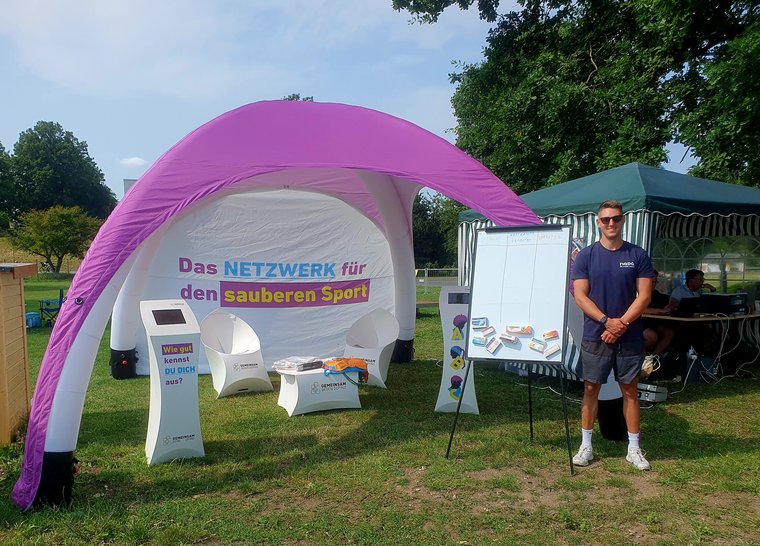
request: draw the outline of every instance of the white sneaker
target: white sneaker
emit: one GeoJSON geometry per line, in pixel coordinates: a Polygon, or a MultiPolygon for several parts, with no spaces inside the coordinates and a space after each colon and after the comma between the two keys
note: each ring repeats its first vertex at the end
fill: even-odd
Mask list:
{"type": "Polygon", "coordinates": [[[646,355],[644,359],[640,373],[640,379],[647,379],[652,373],[660,368],[659,355],[646,355]]]}
{"type": "Polygon", "coordinates": [[[639,448],[635,448],[628,451],[626,458],[627,461],[631,463],[639,470],[650,470],[651,468],[650,464],[644,456],[644,452],[639,448]]]}
{"type": "Polygon", "coordinates": [[[577,466],[588,466],[593,459],[593,451],[591,445],[581,445],[577,454],[573,458],[573,464],[577,466]]]}

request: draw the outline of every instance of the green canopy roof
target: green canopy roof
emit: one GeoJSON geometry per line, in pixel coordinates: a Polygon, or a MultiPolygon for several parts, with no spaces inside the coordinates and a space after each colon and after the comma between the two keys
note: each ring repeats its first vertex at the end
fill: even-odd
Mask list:
{"type": "Polygon", "coordinates": [[[605,199],[615,199],[623,204],[624,210],[631,211],[643,209],[667,214],[676,212],[684,214],[698,213],[703,214],[760,214],[760,190],[748,187],[698,178],[636,163],[632,163],[623,166],[522,195],[521,197],[538,216],[591,212],[596,212],[599,204],[605,199]]]}
{"type": "MultiPolygon", "coordinates": [[[[525,194],[519,197],[539,216],[575,214],[595,212],[602,201],[612,199],[620,201],[626,211],[645,210],[667,214],[673,213],[692,214],[760,214],[760,190],[753,188],[698,178],[636,163],[626,165],[525,194]]],[[[461,221],[474,220],[477,216],[468,217],[468,211],[459,216],[461,221]]]]}

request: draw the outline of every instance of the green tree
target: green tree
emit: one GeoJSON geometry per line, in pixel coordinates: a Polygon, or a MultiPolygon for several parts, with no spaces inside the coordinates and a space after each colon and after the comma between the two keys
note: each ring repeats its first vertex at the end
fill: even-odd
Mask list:
{"type": "Polygon", "coordinates": [[[43,210],[56,205],[67,207],[78,206],[89,215],[103,219],[107,217],[116,205],[115,195],[104,183],[104,175],[89,154],[86,142],[80,141],[69,131],[65,131],[59,123],[40,121],[33,128],[21,133],[17,142],[10,163],[14,192],[14,200],[6,210],[13,216],[34,209],[43,210]]]}
{"type": "Polygon", "coordinates": [[[457,263],[458,249],[458,236],[459,214],[468,208],[456,201],[448,198],[440,194],[435,194],[432,200],[431,219],[437,230],[440,250],[438,263],[444,266],[451,266],[456,267],[457,263]]]}
{"type": "MultiPolygon", "coordinates": [[[[699,162],[692,174],[743,183],[760,184],[757,174],[760,152],[756,145],[760,112],[759,86],[756,66],[760,51],[757,25],[760,17],[757,0],[696,0],[685,3],[664,0],[520,0],[521,11],[498,15],[499,0],[479,0],[477,6],[482,18],[497,21],[488,36],[483,63],[461,66],[451,79],[458,86],[452,101],[458,121],[456,144],[488,166],[512,188],[521,193],[633,161],[656,165],[667,159],[665,145],[674,139],[693,149],[699,162]]],[[[406,9],[420,20],[434,22],[443,10],[455,4],[466,10],[475,0],[393,0],[395,9],[406,9]]]]}
{"type": "Polygon", "coordinates": [[[702,92],[698,106],[692,109],[682,109],[677,112],[679,139],[691,147],[695,155],[701,159],[699,164],[689,172],[696,176],[752,186],[760,186],[760,147],[757,142],[760,135],[760,78],[757,67],[760,56],[760,23],[755,23],[729,43],[715,51],[703,61],[703,70],[693,76],[702,92]]]}
{"type": "Polygon", "coordinates": [[[636,14],[613,2],[596,2],[594,12],[572,5],[549,11],[541,2],[534,2],[520,13],[504,16],[489,34],[484,63],[465,67],[451,79],[459,85],[452,100],[459,124],[456,129],[457,145],[481,161],[519,194],[634,161],[657,165],[666,159],[665,146],[672,136],[664,111],[669,103],[660,89],[661,58],[631,47],[636,31],[636,14]]]}
{"type": "Polygon", "coordinates": [[[415,200],[413,208],[413,235],[415,255],[415,260],[417,267],[441,267],[456,266],[458,249],[457,244],[459,215],[466,207],[440,194],[427,194],[419,193],[415,200]]]}
{"type": "Polygon", "coordinates": [[[292,93],[282,98],[281,100],[296,101],[302,101],[313,102],[313,96],[303,97],[298,93],[292,93]]]}
{"type": "Polygon", "coordinates": [[[42,257],[44,266],[59,274],[64,258],[68,255],[79,257],[83,257],[91,241],[97,232],[101,224],[101,220],[87,215],[78,207],[69,207],[55,206],[43,211],[33,210],[20,215],[18,225],[14,226],[10,233],[10,241],[13,247],[42,257]]]}
{"type": "MultiPolygon", "coordinates": [[[[420,21],[427,22],[436,22],[441,13],[449,6],[456,4],[462,9],[468,9],[476,0],[393,0],[393,8],[398,11],[405,10],[417,17],[420,21]]],[[[478,0],[478,8],[482,19],[489,21],[495,21],[500,0],[478,0]]]]}
{"type": "Polygon", "coordinates": [[[438,247],[439,247],[438,234],[432,219],[432,199],[428,194],[422,193],[418,193],[413,204],[412,216],[413,230],[413,238],[415,261],[416,267],[423,268],[430,264],[437,264],[439,252],[438,247]]]}
{"type": "Polygon", "coordinates": [[[13,201],[14,189],[10,169],[11,157],[0,142],[0,233],[5,233],[9,227],[10,217],[7,212],[10,208],[13,201]]]}

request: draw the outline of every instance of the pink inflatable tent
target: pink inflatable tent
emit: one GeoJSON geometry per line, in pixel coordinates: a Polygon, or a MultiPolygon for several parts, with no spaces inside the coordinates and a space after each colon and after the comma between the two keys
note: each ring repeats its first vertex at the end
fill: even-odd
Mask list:
{"type": "Polygon", "coordinates": [[[193,131],[162,156],[132,188],[103,225],[73,281],[54,328],[42,365],[34,394],[21,473],[13,492],[13,501],[24,511],[38,501],[55,503],[70,499],[74,456],[85,396],[99,343],[118,296],[124,300],[124,285],[140,271],[140,254],[161,236],[163,225],[218,194],[230,194],[286,187],[326,194],[346,202],[374,222],[387,238],[395,281],[395,312],[400,325],[399,343],[410,348],[414,337],[415,298],[414,263],[411,230],[411,209],[416,192],[426,186],[481,213],[500,227],[541,223],[528,207],[484,166],[444,140],[404,120],[364,108],[339,104],[281,101],[252,103],[224,114],[193,131]]]}

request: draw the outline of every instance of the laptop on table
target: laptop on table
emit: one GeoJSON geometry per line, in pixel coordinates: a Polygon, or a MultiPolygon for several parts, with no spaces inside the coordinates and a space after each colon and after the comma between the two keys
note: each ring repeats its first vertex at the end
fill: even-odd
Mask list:
{"type": "Polygon", "coordinates": [[[671,312],[671,316],[678,317],[693,317],[695,314],[703,312],[701,309],[701,297],[691,297],[687,298],[682,298],[678,304],[677,308],[671,312]]]}
{"type": "Polygon", "coordinates": [[[704,294],[698,297],[688,298],[683,298],[676,309],[670,315],[677,317],[691,317],[697,315],[719,315],[734,316],[747,314],[748,310],[748,299],[746,293],[735,293],[731,294],[704,294]]]}

